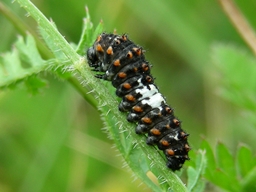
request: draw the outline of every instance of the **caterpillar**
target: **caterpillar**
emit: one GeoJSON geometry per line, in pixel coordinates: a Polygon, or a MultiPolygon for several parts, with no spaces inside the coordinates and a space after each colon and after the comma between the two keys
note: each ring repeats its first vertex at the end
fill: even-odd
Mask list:
{"type": "Polygon", "coordinates": [[[182,130],[180,121],[174,115],[173,109],[166,102],[164,96],[160,93],[158,88],[154,83],[154,79],[150,72],[152,66],[145,58],[143,48],[137,45],[130,40],[126,34],[122,35],[102,33],[97,38],[92,46],[87,51],[87,57],[88,63],[92,70],[97,71],[96,77],[103,80],[111,81],[113,86],[116,88],[116,95],[122,99],[118,107],[120,111],[128,113],[127,117],[127,121],[136,123],[135,133],[140,134],[147,134],[146,144],[151,145],[156,145],[159,149],[163,151],[167,161],[166,163],[167,167],[174,171],[179,170],[183,165],[186,160],[189,160],[188,154],[190,147],[187,141],[189,134],[182,130]]]}

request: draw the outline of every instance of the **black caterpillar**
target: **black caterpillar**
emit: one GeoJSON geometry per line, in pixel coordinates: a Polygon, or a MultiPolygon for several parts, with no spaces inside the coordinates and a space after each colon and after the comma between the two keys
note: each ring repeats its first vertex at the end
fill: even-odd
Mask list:
{"type": "Polygon", "coordinates": [[[96,75],[96,77],[104,80],[112,81],[113,86],[116,88],[116,96],[123,98],[119,106],[119,110],[123,112],[129,112],[127,119],[130,122],[136,122],[137,126],[135,130],[137,134],[147,134],[147,144],[152,145],[157,145],[159,149],[163,151],[167,159],[167,167],[175,171],[181,168],[185,161],[189,159],[188,152],[190,149],[189,145],[187,141],[188,134],[182,130],[180,121],[174,116],[173,109],[167,105],[165,99],[159,91],[157,87],[154,83],[154,79],[150,73],[151,66],[145,58],[143,49],[135,44],[125,35],[108,34],[104,33],[98,36],[92,47],[88,48],[87,55],[88,62],[93,71],[104,72],[96,75]]]}

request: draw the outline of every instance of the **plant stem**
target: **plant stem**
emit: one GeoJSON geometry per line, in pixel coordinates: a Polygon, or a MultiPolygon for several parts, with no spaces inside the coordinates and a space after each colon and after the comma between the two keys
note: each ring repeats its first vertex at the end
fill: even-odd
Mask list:
{"type": "Polygon", "coordinates": [[[53,57],[53,55],[49,50],[39,38],[35,32],[22,20],[10,9],[9,9],[7,5],[2,2],[0,2],[0,13],[2,13],[13,25],[19,32],[23,37],[25,37],[27,32],[29,32],[34,38],[37,44],[39,51],[43,57],[49,59],[53,57]]]}
{"type": "MultiPolygon", "coordinates": [[[[126,119],[126,115],[122,113],[118,110],[116,97],[110,94],[106,86],[94,77],[88,65],[86,65],[85,59],[77,54],[75,50],[70,46],[64,38],[58,31],[53,23],[47,20],[43,14],[28,0],[17,0],[23,8],[27,10],[28,14],[33,17],[46,35],[44,38],[49,43],[51,43],[50,48],[53,52],[61,52],[61,60],[63,55],[64,54],[67,59],[69,64],[71,63],[74,69],[74,73],[78,73],[86,83],[88,87],[91,87],[93,91],[99,107],[105,119],[109,121],[105,121],[109,134],[115,141],[117,147],[132,169],[141,179],[146,180],[149,186],[155,186],[156,190],[154,191],[160,191],[161,189],[147,177],[146,173],[150,170],[156,175],[161,183],[159,184],[165,191],[169,190],[183,192],[187,191],[185,186],[176,174],[167,169],[165,165],[158,163],[164,161],[162,155],[161,157],[155,148],[148,147],[144,140],[144,137],[138,136],[134,131],[135,124],[129,123],[126,119]],[[147,163],[149,161],[156,166],[151,167],[147,163]],[[143,164],[140,164],[139,161],[143,161],[143,164]]],[[[73,82],[73,84],[78,86],[77,82],[73,82]]],[[[57,53],[55,57],[59,57],[57,53]]]]}
{"type": "MultiPolygon", "coordinates": [[[[33,36],[35,40],[40,53],[44,59],[48,60],[49,59],[54,57],[54,56],[50,50],[49,50],[38,36],[37,33],[35,33],[33,29],[32,29],[22,20],[12,11],[8,7],[7,5],[2,2],[0,2],[0,13],[2,13],[13,25],[19,32],[23,37],[25,37],[27,32],[28,32],[33,36]]],[[[67,80],[85,99],[86,100],[96,109],[97,109],[97,103],[93,97],[89,94],[87,94],[88,90],[87,90],[78,82],[76,78],[72,77],[69,77],[67,80]]]]}
{"type": "Polygon", "coordinates": [[[254,54],[256,55],[256,37],[255,33],[253,29],[247,21],[241,11],[240,11],[232,0],[219,0],[219,2],[221,5],[226,14],[229,18],[238,32],[239,32],[241,36],[249,47],[250,47],[254,54]]]}

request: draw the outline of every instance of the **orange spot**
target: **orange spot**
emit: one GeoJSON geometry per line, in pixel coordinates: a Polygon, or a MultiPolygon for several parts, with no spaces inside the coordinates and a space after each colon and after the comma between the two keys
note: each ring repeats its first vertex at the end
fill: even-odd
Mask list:
{"type": "Polygon", "coordinates": [[[172,156],[176,154],[175,153],[172,149],[167,149],[166,151],[168,155],[172,156]]]}
{"type": "Polygon", "coordinates": [[[160,141],[162,145],[167,147],[168,145],[169,147],[169,142],[165,140],[162,140],[160,141]]]}
{"type": "Polygon", "coordinates": [[[169,107],[167,107],[166,106],[165,111],[170,114],[172,111],[173,110],[169,107]]]}
{"type": "Polygon", "coordinates": [[[140,48],[135,47],[133,48],[132,48],[134,52],[138,52],[136,51],[140,48]]]}
{"type": "Polygon", "coordinates": [[[136,100],[134,96],[132,95],[127,95],[125,96],[127,100],[132,102],[136,100]]]}
{"type": "Polygon", "coordinates": [[[125,35],[122,35],[122,39],[125,41],[127,41],[127,35],[123,34],[125,35]]]}
{"type": "Polygon", "coordinates": [[[136,55],[141,55],[142,54],[142,50],[143,49],[139,48],[136,53],[138,54],[136,55]]]}
{"type": "Polygon", "coordinates": [[[148,83],[152,82],[152,79],[149,75],[148,77],[147,75],[146,80],[148,83]]]}
{"type": "Polygon", "coordinates": [[[113,64],[115,67],[119,67],[120,65],[120,60],[118,59],[116,60],[115,60],[113,64]]]}
{"type": "Polygon", "coordinates": [[[138,113],[143,112],[143,109],[142,108],[138,106],[134,106],[133,109],[134,111],[138,113]]]}
{"type": "Polygon", "coordinates": [[[143,62],[142,67],[143,71],[148,71],[149,69],[148,65],[144,63],[143,62]]]}
{"type": "Polygon", "coordinates": [[[188,134],[187,134],[184,132],[179,133],[182,135],[180,136],[184,138],[182,139],[187,139],[188,134]]]}
{"type": "Polygon", "coordinates": [[[119,78],[126,78],[127,74],[123,72],[119,72],[121,73],[118,73],[119,78]]]}
{"type": "Polygon", "coordinates": [[[187,144],[186,143],[184,147],[187,152],[191,149],[189,145],[187,144]]]}
{"type": "Polygon", "coordinates": [[[152,120],[151,119],[147,117],[144,117],[141,119],[144,123],[148,124],[152,123],[152,120]]]}
{"type": "Polygon", "coordinates": [[[96,49],[98,52],[104,52],[104,51],[101,45],[99,44],[97,44],[96,49]]]}
{"type": "Polygon", "coordinates": [[[124,83],[123,86],[125,89],[130,89],[131,87],[132,86],[128,83],[124,83]]]}
{"type": "Polygon", "coordinates": [[[99,42],[102,38],[102,36],[100,34],[97,38],[96,42],[99,42]]]}
{"type": "Polygon", "coordinates": [[[135,51],[138,56],[141,55],[142,51],[141,48],[134,47],[133,49],[134,53],[135,51]]]}
{"type": "Polygon", "coordinates": [[[107,52],[108,55],[113,55],[113,50],[111,46],[109,46],[106,52],[107,52]]]}
{"type": "Polygon", "coordinates": [[[131,59],[133,56],[132,52],[130,51],[129,51],[126,56],[127,58],[131,59]]]}
{"type": "Polygon", "coordinates": [[[166,124],[165,128],[166,127],[168,129],[170,129],[171,128],[169,124],[166,124]]]}
{"type": "Polygon", "coordinates": [[[158,129],[154,128],[153,127],[150,131],[153,135],[157,136],[161,135],[161,133],[158,129]]]}
{"type": "Polygon", "coordinates": [[[133,70],[135,71],[133,72],[135,72],[139,71],[138,70],[137,66],[136,68],[135,66],[133,70]]]}
{"type": "Polygon", "coordinates": [[[180,121],[177,119],[173,119],[173,123],[177,126],[181,125],[180,124],[180,121]]]}

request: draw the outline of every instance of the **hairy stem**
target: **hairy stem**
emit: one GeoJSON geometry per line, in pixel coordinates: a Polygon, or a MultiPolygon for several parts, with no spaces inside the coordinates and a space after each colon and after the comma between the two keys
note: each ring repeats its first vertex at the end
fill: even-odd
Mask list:
{"type": "MultiPolygon", "coordinates": [[[[28,32],[33,36],[35,40],[39,51],[43,58],[47,60],[54,57],[54,56],[50,50],[49,50],[38,36],[37,33],[35,33],[33,29],[32,29],[22,20],[10,9],[7,6],[7,5],[2,2],[0,2],[0,13],[6,17],[13,25],[19,32],[24,38],[28,32]]],[[[67,80],[83,97],[84,98],[96,109],[97,107],[97,103],[93,97],[91,95],[87,94],[88,90],[81,85],[77,80],[77,79],[73,77],[69,77],[67,80]]]]}

